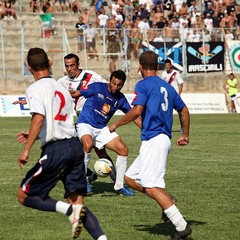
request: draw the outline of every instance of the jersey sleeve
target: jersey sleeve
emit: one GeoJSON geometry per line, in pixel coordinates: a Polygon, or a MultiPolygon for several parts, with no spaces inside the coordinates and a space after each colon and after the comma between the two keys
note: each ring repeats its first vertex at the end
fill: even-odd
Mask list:
{"type": "Polygon", "coordinates": [[[147,95],[145,91],[144,92],[143,83],[142,85],[140,81],[139,83],[136,84],[135,90],[134,94],[135,92],[135,96],[132,102],[132,104],[133,106],[138,105],[140,105],[145,106],[147,99],[147,95]]]}
{"type": "Polygon", "coordinates": [[[184,81],[180,73],[177,71],[177,75],[176,79],[178,83],[179,84],[183,84],[184,81]]]}
{"type": "Polygon", "coordinates": [[[94,95],[96,87],[97,87],[96,84],[97,83],[93,83],[87,86],[88,87],[82,86],[79,90],[81,95],[85,97],[85,98],[89,98],[90,96],[94,95]]]}
{"type": "Polygon", "coordinates": [[[177,111],[181,110],[182,108],[186,106],[182,99],[178,93],[176,93],[176,95],[173,108],[177,111]]]}
{"type": "Polygon", "coordinates": [[[39,88],[37,88],[29,87],[26,91],[26,93],[27,101],[30,107],[30,112],[31,114],[36,113],[41,114],[41,115],[45,116],[45,112],[44,101],[43,97],[40,93],[39,95],[39,88]]]}
{"type": "Polygon", "coordinates": [[[122,112],[127,113],[131,108],[131,107],[125,96],[123,94],[122,102],[120,108],[119,108],[122,112]]]}

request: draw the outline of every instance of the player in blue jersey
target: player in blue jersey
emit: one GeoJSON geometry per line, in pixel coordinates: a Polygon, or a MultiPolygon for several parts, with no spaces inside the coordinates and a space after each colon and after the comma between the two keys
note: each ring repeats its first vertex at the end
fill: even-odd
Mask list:
{"type": "Polygon", "coordinates": [[[188,109],[175,89],[169,84],[157,76],[158,61],[158,57],[154,52],[148,51],[142,54],[139,61],[140,62],[139,69],[144,79],[140,81],[136,84],[135,91],[136,95],[132,103],[133,107],[127,114],[113,124],[109,126],[109,131],[114,132],[116,128],[132,121],[141,116],[142,120],[142,127],[141,136],[142,144],[140,150],[140,154],[127,171],[125,175],[125,182],[131,187],[152,197],[161,207],[166,215],[175,226],[176,230],[172,239],[182,239],[191,234],[191,226],[186,222],[171,198],[165,190],[165,184],[164,177],[166,170],[167,159],[171,145],[171,132],[173,120],[173,108],[179,113],[183,129],[182,134],[177,141],[177,145],[183,146],[189,143],[189,131],[190,119],[188,109]]]}
{"type": "MultiPolygon", "coordinates": [[[[124,175],[127,167],[128,149],[126,145],[122,141],[119,135],[115,133],[110,133],[107,124],[117,110],[121,110],[126,114],[131,108],[124,94],[120,92],[126,80],[126,76],[124,72],[120,70],[113,72],[110,77],[110,82],[106,84],[98,82],[90,84],[86,87],[82,86],[79,93],[87,99],[87,100],[77,121],[77,132],[79,137],[83,144],[83,148],[85,153],[85,168],[87,168],[90,161],[91,151],[94,146],[99,149],[106,148],[114,151],[118,154],[116,162],[116,180],[114,186],[115,191],[120,194],[130,196],[134,195],[134,192],[127,188],[124,184],[124,175]]],[[[141,119],[136,119],[136,123],[140,128],[141,124],[141,119]]]]}
{"type": "Polygon", "coordinates": [[[27,59],[29,70],[36,81],[26,89],[26,97],[29,104],[32,117],[29,132],[22,132],[17,135],[18,142],[23,143],[25,147],[18,159],[19,168],[28,163],[31,149],[36,140],[39,139],[41,143],[41,155],[34,167],[28,171],[19,188],[17,194],[18,201],[25,206],[43,211],[58,212],[65,214],[69,219],[72,226],[72,237],[76,238],[80,235],[83,225],[94,239],[101,240],[106,240],[107,238],[104,234],[99,224],[97,219],[90,210],[84,204],[84,197],[86,194],[86,177],[84,169],[84,155],[80,141],[76,136],[73,115],[73,105],[71,96],[66,88],[52,78],[49,71],[49,62],[48,57],[44,50],[39,48],[33,48],[28,51],[27,59]],[[69,203],[58,201],[49,196],[50,191],[54,188],[58,181],[62,181],[65,189],[65,197],[69,203]]]}

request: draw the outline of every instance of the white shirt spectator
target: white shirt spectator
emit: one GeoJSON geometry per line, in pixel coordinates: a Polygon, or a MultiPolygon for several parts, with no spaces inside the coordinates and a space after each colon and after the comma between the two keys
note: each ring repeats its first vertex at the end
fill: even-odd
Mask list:
{"type": "Polygon", "coordinates": [[[145,20],[147,19],[143,19],[143,20],[139,22],[138,27],[140,29],[140,33],[142,34],[146,31],[150,29],[149,23],[145,20]]]}
{"type": "Polygon", "coordinates": [[[213,21],[211,17],[210,19],[210,14],[207,14],[207,16],[204,20],[204,25],[205,23],[206,29],[210,32],[211,32],[213,28],[213,21]]]}
{"type": "Polygon", "coordinates": [[[101,14],[98,16],[99,22],[100,27],[106,27],[107,23],[107,22],[109,18],[108,16],[104,14],[101,14]]]}
{"type": "Polygon", "coordinates": [[[201,35],[200,34],[200,33],[195,30],[194,30],[190,32],[189,33],[189,34],[187,38],[187,42],[200,42],[201,35]]]}

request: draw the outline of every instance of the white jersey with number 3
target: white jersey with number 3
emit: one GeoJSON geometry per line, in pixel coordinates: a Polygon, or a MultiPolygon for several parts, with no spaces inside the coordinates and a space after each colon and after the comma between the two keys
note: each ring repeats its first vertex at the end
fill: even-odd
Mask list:
{"type": "Polygon", "coordinates": [[[38,80],[28,87],[26,91],[27,102],[29,103],[30,109],[31,114],[36,113],[43,115],[45,117],[43,125],[39,135],[39,138],[41,142],[41,146],[48,142],[58,140],[71,138],[75,136],[75,131],[73,113],[73,104],[71,96],[66,88],[60,83],[51,77],[47,77],[38,80]]]}

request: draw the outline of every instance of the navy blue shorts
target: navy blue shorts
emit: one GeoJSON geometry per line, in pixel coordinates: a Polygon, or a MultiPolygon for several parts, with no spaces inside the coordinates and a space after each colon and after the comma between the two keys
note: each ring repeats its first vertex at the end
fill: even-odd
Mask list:
{"type": "Polygon", "coordinates": [[[49,193],[60,179],[63,183],[65,191],[64,197],[66,198],[70,196],[68,194],[76,192],[84,196],[86,195],[86,179],[84,161],[84,153],[82,149],[82,145],[78,138],[70,138],[72,139],[67,139],[51,142],[45,145],[42,150],[41,156],[36,165],[31,169],[27,173],[21,184],[22,190],[29,196],[38,196],[44,199],[49,198],[49,193]]]}

